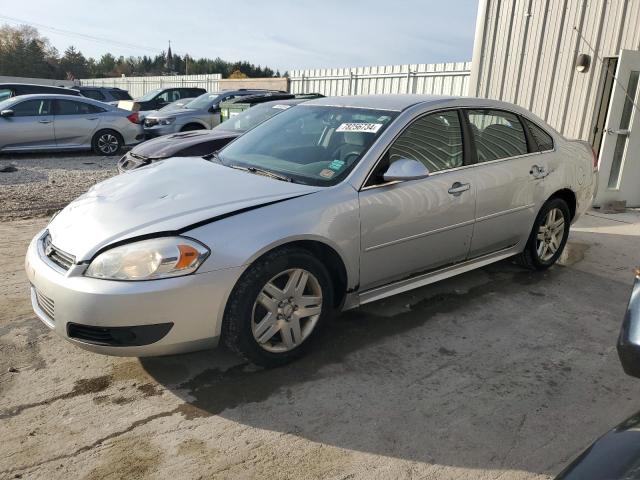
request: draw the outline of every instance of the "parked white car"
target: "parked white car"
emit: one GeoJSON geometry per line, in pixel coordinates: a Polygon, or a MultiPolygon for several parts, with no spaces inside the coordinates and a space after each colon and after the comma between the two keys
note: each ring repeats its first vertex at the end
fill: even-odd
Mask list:
{"type": "Polygon", "coordinates": [[[136,356],[169,354],[214,346],[221,340],[250,361],[271,367],[300,356],[310,345],[322,325],[334,313],[447,278],[515,255],[527,267],[544,270],[556,262],[566,243],[571,223],[591,205],[596,182],[592,152],[587,143],[567,140],[529,112],[511,104],[485,99],[414,96],[358,96],[316,99],[282,112],[236,139],[214,156],[168,159],[104,181],[61,211],[32,241],[25,259],[35,312],[49,328],[75,344],[99,353],[136,356]]]}

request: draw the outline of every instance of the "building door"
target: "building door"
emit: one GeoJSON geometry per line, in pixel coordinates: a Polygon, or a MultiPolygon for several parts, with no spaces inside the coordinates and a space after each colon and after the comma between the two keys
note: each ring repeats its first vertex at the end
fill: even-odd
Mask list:
{"type": "Polygon", "coordinates": [[[626,201],[627,207],[640,207],[640,134],[639,88],[640,72],[640,51],[622,50],[619,59],[616,71],[616,81],[614,85],[608,112],[605,131],[602,141],[599,159],[599,179],[598,190],[594,204],[599,205],[611,201],[626,201]]]}

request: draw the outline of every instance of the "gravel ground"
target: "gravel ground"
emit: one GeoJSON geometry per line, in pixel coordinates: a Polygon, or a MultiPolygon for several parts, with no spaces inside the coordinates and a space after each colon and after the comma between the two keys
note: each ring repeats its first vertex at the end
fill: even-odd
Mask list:
{"type": "Polygon", "coordinates": [[[79,153],[67,153],[58,153],[7,155],[0,155],[0,170],[7,166],[13,166],[18,170],[11,172],[0,172],[0,221],[30,218],[50,215],[60,209],[86,191],[93,185],[116,174],[116,164],[120,156],[104,157],[85,152],[79,153]]]}

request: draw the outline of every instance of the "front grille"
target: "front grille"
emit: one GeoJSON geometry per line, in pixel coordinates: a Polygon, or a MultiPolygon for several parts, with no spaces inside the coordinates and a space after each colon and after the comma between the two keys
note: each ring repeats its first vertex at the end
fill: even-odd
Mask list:
{"type": "Polygon", "coordinates": [[[151,118],[147,118],[144,120],[144,124],[146,127],[150,127],[158,124],[158,120],[156,119],[151,118]]]}
{"type": "Polygon", "coordinates": [[[65,252],[54,246],[52,242],[51,235],[48,233],[43,236],[42,243],[44,254],[54,263],[65,270],[69,270],[75,262],[75,257],[65,252]]]}
{"type": "Polygon", "coordinates": [[[38,305],[45,314],[53,321],[55,317],[55,304],[53,300],[46,296],[36,289],[35,288],[35,292],[36,300],[38,305]]]}

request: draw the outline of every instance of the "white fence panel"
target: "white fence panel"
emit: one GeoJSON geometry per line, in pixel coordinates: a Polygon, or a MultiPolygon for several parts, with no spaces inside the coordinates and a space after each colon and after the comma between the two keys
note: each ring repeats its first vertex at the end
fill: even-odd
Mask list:
{"type": "Polygon", "coordinates": [[[219,81],[222,77],[221,74],[200,74],[198,75],[183,75],[161,76],[135,77],[124,77],[81,79],[80,84],[84,86],[115,87],[129,91],[130,95],[134,98],[140,97],[150,90],[169,87],[198,87],[206,89],[208,91],[215,91],[219,90],[219,81]]]}
{"type": "Polygon", "coordinates": [[[290,92],[295,93],[320,93],[327,96],[380,94],[403,94],[407,93],[445,95],[467,95],[468,91],[471,62],[459,62],[455,63],[418,64],[322,69],[294,70],[290,71],[290,92]]]}

